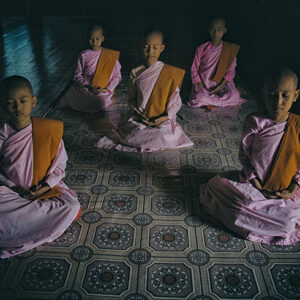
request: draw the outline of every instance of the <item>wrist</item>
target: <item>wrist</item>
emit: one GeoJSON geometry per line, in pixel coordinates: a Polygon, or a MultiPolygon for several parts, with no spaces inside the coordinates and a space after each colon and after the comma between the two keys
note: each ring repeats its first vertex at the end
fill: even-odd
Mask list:
{"type": "Polygon", "coordinates": [[[251,184],[257,189],[260,190],[264,189],[263,188],[260,183],[258,179],[256,177],[250,180],[251,184]]]}
{"type": "Polygon", "coordinates": [[[299,186],[298,183],[293,180],[288,188],[288,190],[292,193],[296,192],[299,186]]]}

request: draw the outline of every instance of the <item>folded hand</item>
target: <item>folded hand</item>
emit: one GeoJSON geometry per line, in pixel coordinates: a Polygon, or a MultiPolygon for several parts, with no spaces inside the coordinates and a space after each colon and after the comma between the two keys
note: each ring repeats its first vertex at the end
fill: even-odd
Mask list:
{"type": "Polygon", "coordinates": [[[36,199],[37,198],[41,195],[47,192],[51,189],[49,185],[45,183],[43,184],[31,187],[29,193],[25,198],[32,200],[36,199]]]}

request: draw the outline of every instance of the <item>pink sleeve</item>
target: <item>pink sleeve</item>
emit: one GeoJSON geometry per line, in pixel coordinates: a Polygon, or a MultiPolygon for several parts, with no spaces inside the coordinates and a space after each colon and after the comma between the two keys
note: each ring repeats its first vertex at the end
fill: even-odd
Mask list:
{"type": "Polygon", "coordinates": [[[4,142],[7,137],[2,131],[0,134],[0,185],[3,185],[7,187],[11,188],[16,185],[15,184],[15,183],[8,179],[4,173],[1,166],[2,156],[2,151],[1,149],[4,142]]]}
{"type": "Polygon", "coordinates": [[[196,85],[196,84],[201,82],[201,80],[199,74],[199,69],[201,61],[202,56],[203,54],[203,50],[204,48],[200,46],[196,51],[196,52],[193,63],[191,67],[191,79],[193,84],[196,85]]]}
{"type": "Polygon", "coordinates": [[[137,99],[136,101],[137,95],[137,93],[135,83],[135,76],[132,70],[129,75],[128,88],[127,100],[128,104],[130,104],[136,106],[137,104],[137,99]]]}
{"type": "Polygon", "coordinates": [[[65,171],[66,163],[68,158],[64,145],[63,141],[62,139],[59,145],[57,153],[54,159],[48,172],[48,177],[47,175],[46,183],[52,188],[58,184],[62,179],[65,175],[65,171]]]}
{"type": "Polygon", "coordinates": [[[244,125],[243,134],[242,132],[241,144],[239,152],[239,160],[243,167],[243,172],[246,178],[246,180],[250,180],[256,177],[257,177],[256,172],[254,168],[251,163],[251,148],[255,134],[257,134],[257,128],[255,123],[252,117],[248,116],[245,120],[244,125]]]}
{"type": "Polygon", "coordinates": [[[11,188],[16,185],[16,184],[7,178],[2,172],[2,171],[1,169],[0,178],[0,185],[1,185],[11,188]]]}
{"type": "Polygon", "coordinates": [[[300,186],[300,168],[299,168],[296,173],[294,177],[293,176],[293,180],[300,186]]]}
{"type": "Polygon", "coordinates": [[[118,60],[117,60],[112,72],[109,83],[108,83],[106,87],[109,91],[111,93],[113,93],[114,90],[121,81],[122,80],[121,71],[121,66],[118,60]]]}
{"type": "Polygon", "coordinates": [[[176,122],[176,115],[179,110],[181,107],[182,103],[179,91],[179,88],[177,87],[175,92],[173,96],[168,103],[166,111],[167,111],[168,115],[168,119],[171,120],[175,120],[176,122]]]}
{"type": "Polygon", "coordinates": [[[224,77],[225,77],[225,78],[228,82],[232,82],[235,76],[235,69],[237,65],[237,58],[235,57],[232,63],[229,67],[227,71],[227,72],[224,77]]]}
{"type": "Polygon", "coordinates": [[[82,54],[80,54],[77,61],[77,67],[75,71],[73,80],[82,85],[84,85],[84,81],[85,81],[83,72],[84,64],[82,54]]]}

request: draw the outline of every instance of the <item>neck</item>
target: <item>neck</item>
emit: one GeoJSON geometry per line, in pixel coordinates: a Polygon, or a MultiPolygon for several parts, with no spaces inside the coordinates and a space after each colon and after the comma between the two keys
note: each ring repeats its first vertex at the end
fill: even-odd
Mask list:
{"type": "Polygon", "coordinates": [[[276,122],[280,123],[284,122],[288,119],[289,113],[287,112],[284,113],[279,115],[273,116],[271,116],[271,119],[276,122]]]}
{"type": "Polygon", "coordinates": [[[211,43],[213,46],[219,46],[221,44],[222,40],[217,40],[219,41],[212,40],[211,43]]]}
{"type": "Polygon", "coordinates": [[[31,118],[28,119],[19,121],[20,120],[13,120],[11,121],[11,125],[12,125],[14,129],[18,131],[21,130],[31,124],[31,118]]]}
{"type": "Polygon", "coordinates": [[[95,49],[95,47],[91,49],[94,51],[100,51],[101,47],[96,47],[95,49]]]}
{"type": "Polygon", "coordinates": [[[145,62],[144,64],[147,68],[156,63],[158,61],[156,61],[151,63],[145,62]]]}

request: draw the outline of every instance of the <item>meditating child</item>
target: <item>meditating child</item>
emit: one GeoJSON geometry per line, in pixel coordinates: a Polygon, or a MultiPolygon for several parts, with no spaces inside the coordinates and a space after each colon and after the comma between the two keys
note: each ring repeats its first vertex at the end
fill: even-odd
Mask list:
{"type": "Polygon", "coordinates": [[[119,126],[116,132],[114,141],[106,137],[101,138],[96,145],[100,148],[113,148],[123,151],[136,151],[147,152],[169,149],[177,149],[194,145],[176,121],[176,115],[182,104],[179,91],[185,71],[179,68],[165,64],[158,60],[165,47],[163,41],[163,35],[160,31],[154,30],[149,30],[145,33],[143,45],[143,54],[144,64],[132,70],[130,74],[130,78],[128,96],[128,101],[132,106],[134,114],[126,122],[119,126]]]}
{"type": "Polygon", "coordinates": [[[242,172],[217,175],[208,182],[205,197],[200,199],[203,205],[212,216],[223,223],[226,227],[250,240],[269,244],[288,245],[300,241],[300,232],[298,227],[300,223],[300,191],[298,187],[300,183],[300,116],[288,112],[292,105],[297,99],[300,92],[297,88],[297,76],[293,71],[287,68],[281,68],[266,78],[264,88],[264,97],[267,111],[263,113],[250,114],[245,121],[240,150],[240,161],[243,167],[242,172]]]}
{"type": "Polygon", "coordinates": [[[19,76],[12,76],[2,80],[0,95],[1,103],[9,118],[9,123],[1,123],[0,130],[0,258],[5,258],[22,253],[46,242],[52,241],[59,237],[79,215],[80,205],[75,192],[69,189],[62,180],[65,174],[64,170],[66,165],[67,156],[62,139],[63,131],[63,125],[61,121],[31,117],[32,108],[36,105],[37,98],[32,94],[32,86],[26,78],[19,76]]]}
{"type": "Polygon", "coordinates": [[[210,21],[208,31],[211,40],[201,45],[197,49],[191,69],[191,77],[193,85],[188,105],[194,107],[204,107],[211,111],[215,105],[218,107],[235,106],[243,103],[247,100],[241,99],[238,91],[235,86],[233,80],[235,76],[235,68],[237,64],[236,56],[240,47],[239,45],[223,41],[222,39],[227,30],[224,18],[215,18],[210,21]]]}
{"type": "Polygon", "coordinates": [[[91,30],[89,40],[90,48],[81,52],[78,57],[77,68],[74,75],[73,84],[62,97],[59,104],[60,107],[69,107],[75,110],[86,112],[108,111],[113,110],[112,100],[113,92],[122,79],[120,69],[121,71],[121,66],[118,60],[120,55],[119,51],[103,48],[102,44],[104,40],[103,30],[101,26],[94,26],[91,30]]]}

